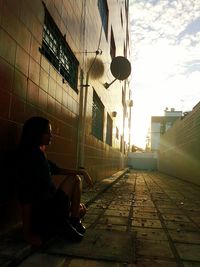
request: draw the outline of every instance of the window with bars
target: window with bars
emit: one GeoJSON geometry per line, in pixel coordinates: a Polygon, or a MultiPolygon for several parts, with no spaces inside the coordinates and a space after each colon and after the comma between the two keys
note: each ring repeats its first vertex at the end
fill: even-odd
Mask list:
{"type": "Polygon", "coordinates": [[[112,146],[112,135],[113,123],[111,118],[109,114],[107,112],[107,122],[106,137],[106,143],[111,146],[112,146]]]}
{"type": "Polygon", "coordinates": [[[107,0],[98,0],[98,6],[102,22],[102,24],[105,34],[107,40],[108,34],[108,22],[109,12],[108,7],[107,0]]]}
{"type": "Polygon", "coordinates": [[[104,111],[104,107],[101,101],[95,91],[93,93],[93,98],[92,115],[92,134],[98,139],[103,141],[103,127],[104,111]]]}
{"type": "Polygon", "coordinates": [[[43,35],[42,48],[40,49],[41,53],[45,56],[58,71],[74,90],[77,92],[78,69],[79,63],[69,46],[65,40],[65,38],[61,33],[47,9],[45,8],[45,18],[44,22],[43,35]]]}

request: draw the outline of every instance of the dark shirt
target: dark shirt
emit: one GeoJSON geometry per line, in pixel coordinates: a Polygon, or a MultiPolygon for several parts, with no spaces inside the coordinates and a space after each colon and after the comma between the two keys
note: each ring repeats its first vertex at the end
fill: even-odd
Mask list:
{"type": "Polygon", "coordinates": [[[37,204],[43,201],[50,199],[56,193],[56,188],[52,180],[52,175],[57,174],[60,169],[52,162],[47,160],[45,155],[42,151],[38,148],[33,150],[26,153],[20,153],[18,160],[17,173],[18,191],[19,201],[22,203],[28,203],[37,204]]]}

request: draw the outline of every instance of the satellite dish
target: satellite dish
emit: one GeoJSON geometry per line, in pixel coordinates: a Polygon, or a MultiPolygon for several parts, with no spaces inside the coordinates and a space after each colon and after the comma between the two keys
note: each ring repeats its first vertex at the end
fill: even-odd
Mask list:
{"type": "Polygon", "coordinates": [[[131,72],[131,65],[128,59],[122,56],[118,56],[114,58],[113,59],[111,63],[110,68],[112,74],[115,78],[119,80],[123,80],[127,79],[131,72]]]}

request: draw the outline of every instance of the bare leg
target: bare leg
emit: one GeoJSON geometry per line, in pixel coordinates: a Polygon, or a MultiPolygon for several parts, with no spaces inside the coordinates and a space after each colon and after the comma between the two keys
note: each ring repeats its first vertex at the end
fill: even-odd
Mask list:
{"type": "Polygon", "coordinates": [[[60,187],[65,193],[69,198],[71,202],[71,217],[74,217],[79,218],[79,211],[81,196],[82,189],[82,185],[80,176],[76,175],[68,175],[65,180],[61,183],[60,187]]]}
{"type": "Polygon", "coordinates": [[[84,226],[82,224],[80,220],[80,204],[82,188],[81,177],[77,175],[69,175],[71,176],[67,176],[65,180],[61,183],[60,187],[65,193],[69,198],[71,202],[71,215],[70,222],[75,229],[81,234],[84,234],[85,230],[86,230],[84,226]]]}

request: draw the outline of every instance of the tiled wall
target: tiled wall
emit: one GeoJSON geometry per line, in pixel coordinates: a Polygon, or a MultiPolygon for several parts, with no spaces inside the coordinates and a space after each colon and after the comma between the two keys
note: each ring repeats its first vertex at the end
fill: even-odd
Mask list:
{"type": "Polygon", "coordinates": [[[183,179],[194,183],[200,185],[200,123],[200,103],[194,107],[192,112],[190,113],[181,120],[181,119],[176,122],[171,129],[166,132],[161,139],[159,158],[159,170],[163,172],[183,179]]]}
{"type": "MultiPolygon", "coordinates": [[[[0,179],[9,192],[10,181],[6,169],[10,163],[7,159],[7,155],[11,155],[18,142],[23,124],[29,117],[37,115],[49,118],[52,123],[54,138],[52,144],[48,149],[49,158],[55,161],[63,167],[74,168],[79,164],[77,155],[80,103],[80,90],[86,90],[81,85],[80,76],[78,83],[78,95],[67,83],[63,83],[62,77],[39,51],[42,44],[42,38],[44,19],[44,6],[41,0],[0,0],[0,154],[5,166],[0,179]]],[[[115,37],[117,50],[116,56],[123,55],[124,43],[126,30],[125,26],[126,22],[125,17],[123,28],[120,19],[120,9],[118,5],[122,5],[122,10],[125,15],[123,4],[113,1],[108,1],[109,11],[109,28],[107,41],[101,26],[101,21],[96,1],[75,0],[43,0],[46,6],[62,34],[66,34],[66,40],[79,62],[84,74],[83,84],[86,78],[89,62],[93,62],[96,53],[88,53],[91,51],[96,51],[99,46],[104,53],[99,58],[104,66],[104,74],[97,79],[90,77],[89,82],[86,116],[86,128],[84,163],[94,180],[105,178],[125,166],[124,154],[120,152],[120,139],[113,137],[113,146],[105,145],[105,129],[104,133],[104,142],[99,141],[91,133],[91,120],[93,89],[97,92],[105,107],[105,119],[107,112],[111,115],[112,111],[118,111],[117,119],[113,119],[113,126],[119,128],[122,136],[123,114],[123,109],[121,101],[123,82],[115,82],[108,91],[102,86],[106,82],[110,82],[113,78],[109,70],[111,60],[110,55],[110,30],[112,25],[115,37]]],[[[5,194],[0,201],[2,203],[10,199],[10,194],[5,194]]],[[[84,91],[83,100],[85,95],[84,91]]]]}

